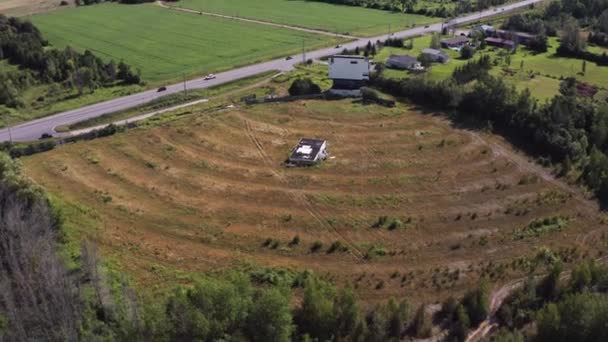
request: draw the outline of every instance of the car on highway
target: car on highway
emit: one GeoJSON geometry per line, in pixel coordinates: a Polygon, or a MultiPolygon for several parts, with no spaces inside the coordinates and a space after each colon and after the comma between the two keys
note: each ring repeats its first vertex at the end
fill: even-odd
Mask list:
{"type": "Polygon", "coordinates": [[[341,44],[340,46],[339,44],[335,46],[336,49],[341,48],[341,44]]]}
{"type": "Polygon", "coordinates": [[[286,60],[290,60],[294,58],[292,56],[288,56],[284,59],[286,60]]]}
{"type": "Polygon", "coordinates": [[[212,74],[208,74],[210,75],[205,76],[204,80],[211,80],[216,79],[216,75],[212,74]]]}
{"type": "Polygon", "coordinates": [[[158,88],[157,91],[158,92],[162,92],[167,90],[167,87],[166,86],[162,86],[158,88]]]}
{"type": "Polygon", "coordinates": [[[53,138],[53,135],[49,133],[46,133],[46,132],[42,134],[39,139],[41,140],[53,138]]]}
{"type": "Polygon", "coordinates": [[[425,25],[424,28],[429,28],[431,26],[429,25],[425,25]]]}

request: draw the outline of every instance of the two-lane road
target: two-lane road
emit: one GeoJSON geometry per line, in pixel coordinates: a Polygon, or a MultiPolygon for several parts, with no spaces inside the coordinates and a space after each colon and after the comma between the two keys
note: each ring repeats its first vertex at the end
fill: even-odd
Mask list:
{"type": "MultiPolygon", "coordinates": [[[[11,127],[10,131],[12,140],[21,142],[39,139],[43,133],[55,134],[54,127],[71,124],[110,113],[138,106],[163,96],[183,91],[184,83],[168,86],[166,91],[159,92],[155,89],[99,103],[38,119],[11,127]]],[[[201,89],[219,85],[272,70],[290,71],[294,65],[302,61],[301,55],[295,55],[291,60],[277,59],[232,70],[217,74],[216,79],[208,80],[201,78],[187,81],[185,86],[189,89],[201,89]]],[[[544,0],[525,0],[519,2],[471,14],[451,20],[452,24],[461,24],[471,22],[502,13],[525,7],[544,0]]],[[[338,53],[344,48],[352,49],[366,45],[368,41],[387,40],[388,34],[376,37],[364,38],[344,44],[338,49],[332,47],[309,52],[306,53],[306,58],[316,59],[338,53]]],[[[418,27],[392,34],[391,37],[406,38],[418,36],[430,32],[439,32],[442,28],[442,22],[422,27],[418,27]]],[[[9,129],[2,129],[0,133],[0,141],[9,141],[9,129]]]]}

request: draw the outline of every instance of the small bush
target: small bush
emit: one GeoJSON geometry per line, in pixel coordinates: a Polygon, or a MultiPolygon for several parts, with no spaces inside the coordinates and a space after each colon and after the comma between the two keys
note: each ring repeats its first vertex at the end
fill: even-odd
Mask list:
{"type": "Polygon", "coordinates": [[[465,59],[469,59],[473,57],[475,53],[475,49],[470,46],[467,45],[462,48],[460,52],[461,58],[467,60],[465,59]]]}
{"type": "Polygon", "coordinates": [[[294,236],[294,237],[289,244],[290,246],[294,246],[299,245],[300,241],[300,237],[298,235],[294,236]]]}
{"type": "Polygon", "coordinates": [[[404,227],[404,223],[399,219],[394,219],[388,227],[389,230],[401,229],[404,227]]]}
{"type": "Polygon", "coordinates": [[[302,79],[298,78],[293,82],[288,91],[291,96],[312,95],[321,93],[321,88],[316,84],[309,78],[302,79]]]}
{"type": "Polygon", "coordinates": [[[384,226],[387,222],[388,221],[388,217],[386,216],[380,216],[376,222],[371,226],[374,228],[380,228],[384,226]]]}
{"type": "Polygon", "coordinates": [[[343,245],[341,241],[334,241],[330,246],[327,251],[328,255],[329,254],[336,252],[345,252],[349,249],[347,247],[343,245]]]}
{"type": "Polygon", "coordinates": [[[313,253],[317,252],[323,247],[323,243],[319,241],[314,241],[310,249],[311,252],[313,253]]]}

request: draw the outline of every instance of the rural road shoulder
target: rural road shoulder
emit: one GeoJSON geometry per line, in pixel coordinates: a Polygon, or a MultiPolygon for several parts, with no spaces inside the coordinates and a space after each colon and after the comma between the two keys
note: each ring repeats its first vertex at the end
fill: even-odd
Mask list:
{"type": "MultiPolygon", "coordinates": [[[[183,92],[184,82],[168,86],[166,91],[158,93],[155,89],[91,105],[38,119],[14,126],[9,129],[0,129],[0,141],[10,141],[25,142],[39,139],[43,133],[54,134],[54,127],[67,125],[97,117],[106,114],[139,106],[163,96],[183,92]]],[[[288,71],[293,69],[295,64],[301,62],[301,55],[295,55],[289,60],[282,58],[247,66],[216,74],[217,78],[212,80],[206,80],[199,78],[188,81],[185,84],[188,89],[204,89],[274,70],[281,71],[288,71]]],[[[339,48],[331,47],[305,53],[306,58],[317,59],[339,53],[345,48],[350,49],[364,46],[370,41],[385,40],[390,37],[395,38],[406,38],[418,36],[427,33],[441,31],[443,23],[437,23],[423,27],[418,27],[388,35],[360,39],[344,44],[339,48]]],[[[451,24],[462,24],[478,20],[498,14],[522,8],[544,0],[525,0],[518,2],[472,14],[451,20],[451,24]]]]}

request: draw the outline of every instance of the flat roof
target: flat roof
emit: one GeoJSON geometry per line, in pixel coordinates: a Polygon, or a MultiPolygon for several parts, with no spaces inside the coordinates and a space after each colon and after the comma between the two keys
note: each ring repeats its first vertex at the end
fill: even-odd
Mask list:
{"type": "Polygon", "coordinates": [[[364,56],[354,55],[334,55],[330,57],[332,58],[336,58],[353,59],[368,59],[368,58],[364,56]]]}
{"type": "Polygon", "coordinates": [[[535,38],[537,35],[519,31],[513,31],[501,30],[497,30],[496,32],[503,35],[512,34],[515,36],[525,38],[535,38]]]}
{"type": "Polygon", "coordinates": [[[299,161],[306,162],[310,162],[314,161],[317,157],[323,146],[326,142],[325,140],[317,139],[306,138],[302,138],[292,152],[288,160],[296,162],[299,161]]]}
{"type": "Polygon", "coordinates": [[[468,42],[468,38],[463,36],[456,36],[456,37],[444,39],[441,40],[441,43],[445,43],[449,44],[458,43],[468,42]]]}
{"type": "Polygon", "coordinates": [[[430,54],[437,55],[446,56],[448,55],[444,52],[440,50],[436,49],[428,48],[426,48],[422,50],[423,55],[424,54],[430,54]]]}
{"type": "Polygon", "coordinates": [[[400,63],[414,63],[418,62],[417,58],[409,55],[390,55],[390,58],[389,56],[388,61],[392,61],[400,63]]]}
{"type": "Polygon", "coordinates": [[[515,42],[511,40],[503,39],[504,38],[487,37],[489,38],[485,38],[485,41],[499,44],[508,45],[515,45],[515,42]]]}

